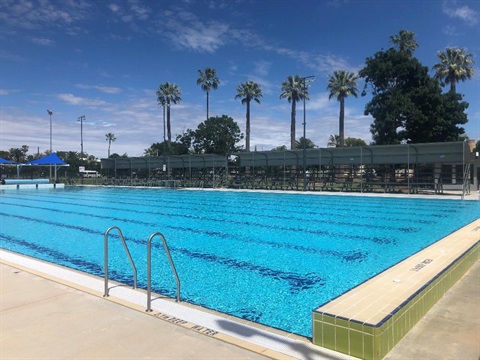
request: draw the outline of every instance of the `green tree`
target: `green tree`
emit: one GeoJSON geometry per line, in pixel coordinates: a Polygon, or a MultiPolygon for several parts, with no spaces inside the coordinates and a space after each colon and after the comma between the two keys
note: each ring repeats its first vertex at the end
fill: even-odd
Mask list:
{"type": "Polygon", "coordinates": [[[10,159],[17,162],[23,162],[27,161],[27,155],[29,148],[27,145],[22,145],[22,147],[20,148],[11,148],[9,149],[10,159]]]}
{"type": "Polygon", "coordinates": [[[110,158],[110,153],[111,143],[115,141],[117,139],[113,133],[108,133],[104,136],[106,136],[106,141],[108,141],[108,158],[110,158]]]}
{"type": "Polygon", "coordinates": [[[206,103],[207,107],[206,118],[208,122],[209,116],[209,93],[211,89],[216,90],[220,82],[216,74],[216,70],[212,68],[206,67],[204,71],[198,70],[199,77],[197,80],[197,85],[201,85],[201,89],[206,92],[206,103]]]}
{"type": "Polygon", "coordinates": [[[226,115],[222,115],[221,117],[212,117],[198,125],[197,129],[194,131],[189,129],[183,133],[178,139],[179,142],[186,144],[192,149],[193,153],[200,154],[204,153],[209,154],[227,155],[233,152],[238,152],[242,148],[235,145],[244,138],[237,123],[230,117],[226,115]]]}
{"type": "Polygon", "coordinates": [[[295,144],[295,148],[298,149],[303,149],[304,147],[307,149],[311,149],[316,148],[316,146],[311,139],[310,139],[302,137],[298,140],[296,140],[295,144]]]}
{"type": "Polygon", "coordinates": [[[262,92],[261,88],[259,84],[252,81],[248,81],[245,83],[241,83],[237,88],[237,94],[234,99],[241,99],[241,103],[246,105],[246,132],[245,136],[246,140],[246,145],[245,149],[248,153],[250,150],[250,104],[252,100],[260,104],[260,98],[262,98],[262,92]]]}
{"type": "Polygon", "coordinates": [[[339,135],[337,134],[332,134],[329,136],[329,140],[327,144],[327,147],[338,147],[339,145],[339,135]]]}
{"type": "Polygon", "coordinates": [[[366,142],[362,139],[358,138],[353,138],[349,137],[345,139],[345,146],[350,147],[367,146],[366,142]]]}
{"type": "Polygon", "coordinates": [[[371,125],[371,132],[375,144],[397,144],[403,142],[436,142],[456,140],[465,130],[457,125],[466,123],[467,119],[464,111],[469,104],[461,101],[461,96],[453,98],[442,93],[438,81],[428,76],[428,68],[421,65],[417,59],[404,52],[392,48],[385,51],[377,52],[373,57],[367,58],[365,67],[358,74],[365,79],[365,88],[370,87],[372,94],[372,100],[366,104],[365,115],[372,115],[374,121],[371,125]]]}
{"type": "Polygon", "coordinates": [[[412,55],[413,51],[418,47],[418,43],[414,40],[415,34],[412,32],[405,30],[401,30],[398,35],[396,35],[390,36],[391,42],[393,45],[397,46],[399,51],[404,52],[405,52],[409,55],[412,55]]]}
{"type": "Polygon", "coordinates": [[[69,167],[65,167],[65,176],[68,177],[77,177],[79,172],[79,166],[85,166],[85,164],[81,159],[80,153],[75,151],[64,152],[62,151],[58,151],[57,154],[61,159],[69,164],[69,167]]]}
{"type": "Polygon", "coordinates": [[[441,61],[433,66],[435,72],[435,78],[440,80],[442,85],[450,84],[450,90],[452,93],[456,93],[456,85],[458,81],[464,81],[474,76],[474,62],[472,58],[473,54],[466,54],[466,50],[462,48],[446,48],[446,52],[439,51],[437,54],[441,61]]]}
{"type": "Polygon", "coordinates": [[[182,100],[180,96],[181,92],[179,86],[173,83],[166,82],[166,83],[160,85],[156,93],[157,95],[157,99],[158,105],[162,106],[164,112],[166,107],[167,114],[166,118],[167,132],[167,139],[169,146],[171,143],[171,132],[170,111],[171,103],[176,104],[182,100]]]}
{"type": "Polygon", "coordinates": [[[339,125],[339,145],[340,147],[344,146],[344,116],[345,98],[351,95],[357,97],[358,89],[358,85],[356,81],[359,78],[354,73],[342,70],[338,71],[334,71],[333,75],[329,75],[328,80],[329,99],[336,97],[340,104],[339,125]]]}
{"type": "Polygon", "coordinates": [[[308,100],[308,85],[306,84],[304,79],[297,75],[291,75],[287,77],[287,80],[282,83],[282,92],[280,96],[281,99],[287,98],[288,102],[292,104],[291,111],[291,122],[290,137],[291,149],[295,149],[295,143],[296,121],[296,103],[304,99],[308,100]]]}
{"type": "Polygon", "coordinates": [[[152,144],[149,148],[144,150],[144,156],[152,156],[175,155],[183,155],[188,154],[189,150],[183,143],[176,141],[170,144],[167,151],[167,146],[168,146],[167,142],[156,143],[152,144]]]}
{"type": "Polygon", "coordinates": [[[430,79],[429,84],[414,91],[410,97],[415,105],[407,115],[408,117],[404,124],[404,128],[405,135],[401,136],[407,141],[412,143],[431,142],[458,141],[464,133],[464,129],[457,126],[460,124],[466,124],[468,120],[465,111],[468,107],[468,103],[462,101],[461,95],[449,92],[443,95],[437,81],[430,79]]]}
{"type": "Polygon", "coordinates": [[[287,146],[286,145],[282,145],[280,146],[279,146],[275,148],[271,149],[271,151],[283,151],[287,150],[287,146]]]}

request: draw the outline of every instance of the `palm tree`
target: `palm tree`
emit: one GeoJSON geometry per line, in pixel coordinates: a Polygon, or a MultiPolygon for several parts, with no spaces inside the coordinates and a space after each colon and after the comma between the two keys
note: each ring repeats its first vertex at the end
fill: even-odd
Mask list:
{"type": "Polygon", "coordinates": [[[334,71],[333,75],[329,75],[328,79],[328,83],[327,90],[330,90],[329,99],[335,96],[340,103],[339,128],[339,145],[340,147],[344,146],[344,108],[345,98],[351,95],[357,97],[358,87],[356,80],[359,78],[354,73],[342,70],[338,71],[334,71]]]}
{"type": "Polygon", "coordinates": [[[216,90],[220,82],[216,74],[216,70],[208,67],[206,67],[204,71],[198,70],[199,77],[197,80],[197,85],[201,85],[202,90],[207,92],[207,121],[209,118],[209,93],[211,89],[216,90]]]}
{"type": "Polygon", "coordinates": [[[393,44],[397,46],[398,46],[399,51],[403,52],[404,51],[410,55],[412,54],[414,50],[418,47],[418,43],[414,40],[415,33],[405,30],[401,30],[398,35],[396,35],[390,36],[391,42],[393,44]]]}
{"type": "Polygon", "coordinates": [[[473,54],[466,54],[466,49],[462,48],[446,48],[446,52],[439,51],[437,54],[440,59],[440,63],[434,65],[433,68],[435,71],[434,77],[440,80],[442,85],[450,83],[450,92],[456,93],[456,83],[459,81],[464,81],[471,78],[474,74],[474,68],[473,66],[474,62],[472,58],[473,54]]]}
{"type": "Polygon", "coordinates": [[[304,99],[308,100],[308,88],[305,84],[305,80],[297,75],[289,75],[287,80],[282,83],[282,94],[280,95],[280,99],[285,98],[292,104],[291,117],[291,130],[290,134],[291,140],[291,150],[295,149],[295,141],[296,105],[297,102],[304,99]]]}
{"type": "Polygon", "coordinates": [[[259,84],[252,81],[248,81],[245,83],[241,83],[237,88],[237,94],[234,99],[241,99],[241,103],[246,105],[246,151],[249,152],[250,150],[250,104],[252,100],[260,104],[260,98],[262,98],[262,92],[261,88],[259,84]]]}
{"type": "Polygon", "coordinates": [[[335,134],[333,134],[329,136],[329,140],[327,144],[327,147],[338,147],[339,145],[339,135],[335,134]]]}
{"type": "Polygon", "coordinates": [[[181,101],[180,93],[180,89],[177,84],[167,82],[160,85],[156,93],[157,95],[157,99],[158,105],[162,106],[165,111],[165,106],[167,110],[167,132],[168,136],[167,138],[169,147],[171,143],[171,134],[170,111],[170,107],[171,103],[176,104],[181,101]]]}
{"type": "Polygon", "coordinates": [[[311,149],[316,148],[316,146],[311,139],[310,139],[302,137],[300,139],[295,141],[296,150],[297,149],[311,149]]]}
{"type": "Polygon", "coordinates": [[[108,148],[108,158],[110,158],[110,153],[111,143],[117,140],[114,134],[112,133],[108,133],[104,136],[106,136],[106,141],[110,142],[109,143],[108,148]]]}

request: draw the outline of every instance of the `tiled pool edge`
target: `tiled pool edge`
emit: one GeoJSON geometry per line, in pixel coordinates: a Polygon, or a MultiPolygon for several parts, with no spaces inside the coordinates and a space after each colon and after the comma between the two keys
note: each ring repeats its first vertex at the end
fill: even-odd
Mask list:
{"type": "Polygon", "coordinates": [[[480,241],[478,241],[448,266],[437,274],[418,291],[390,314],[377,324],[369,324],[337,316],[316,310],[314,310],[312,319],[313,333],[312,342],[317,345],[349,355],[364,359],[381,360],[433,306],[468,270],[479,259],[480,251],[480,241]]]}

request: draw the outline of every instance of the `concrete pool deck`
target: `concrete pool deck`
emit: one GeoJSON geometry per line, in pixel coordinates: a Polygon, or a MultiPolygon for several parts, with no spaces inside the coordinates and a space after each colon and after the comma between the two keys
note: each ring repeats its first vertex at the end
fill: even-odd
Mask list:
{"type": "MultiPolygon", "coordinates": [[[[111,358],[126,359],[153,358],[176,359],[258,359],[262,358],[287,359],[354,359],[346,355],[312,345],[308,339],[249,323],[245,321],[196,308],[183,303],[177,304],[170,299],[154,299],[152,315],[145,312],[145,293],[140,290],[135,290],[110,282],[110,298],[103,298],[103,280],[91,276],[5,251],[0,250],[0,315],[0,359],[27,358],[111,358]]],[[[427,359],[478,359],[480,354],[480,263],[478,259],[466,274],[399,343],[385,358],[391,360],[422,358],[427,359]]]]}
{"type": "MultiPolygon", "coordinates": [[[[106,299],[99,294],[92,294],[79,287],[75,288],[35,274],[17,265],[8,264],[2,259],[0,266],[0,359],[37,359],[41,358],[58,359],[211,359],[340,359],[349,358],[341,354],[323,353],[321,348],[317,351],[311,351],[307,343],[303,348],[303,356],[294,357],[278,352],[268,351],[245,341],[232,344],[218,340],[213,337],[149,315],[140,309],[134,309],[106,299]]],[[[458,283],[453,286],[447,293],[384,359],[391,360],[418,359],[465,359],[478,360],[480,352],[480,261],[477,261],[458,283]]]]}

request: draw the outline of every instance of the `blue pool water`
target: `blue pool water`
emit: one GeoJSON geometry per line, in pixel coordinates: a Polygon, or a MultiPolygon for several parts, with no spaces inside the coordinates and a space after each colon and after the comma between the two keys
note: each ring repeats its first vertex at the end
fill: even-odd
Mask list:
{"type": "MultiPolygon", "coordinates": [[[[146,243],[151,233],[159,231],[165,235],[182,284],[182,300],[301,335],[311,336],[311,310],[317,307],[463,226],[480,217],[478,202],[449,200],[338,196],[242,192],[194,191],[152,189],[67,187],[63,189],[10,191],[0,192],[0,244],[3,248],[103,277],[103,234],[108,227],[117,226],[122,230],[137,268],[139,277],[138,286],[146,289],[146,243]]],[[[159,239],[154,237],[152,255],[152,291],[175,298],[176,284],[159,239]]],[[[110,279],[132,285],[132,272],[122,246],[112,233],[109,243],[110,262],[109,269],[110,279]]]]}

